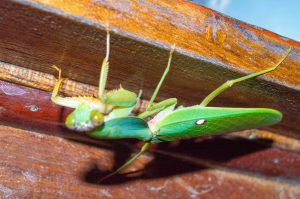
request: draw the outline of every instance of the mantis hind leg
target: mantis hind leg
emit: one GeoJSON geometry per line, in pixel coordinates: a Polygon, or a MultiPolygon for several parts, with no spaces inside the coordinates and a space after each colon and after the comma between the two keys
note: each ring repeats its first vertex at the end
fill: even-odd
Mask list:
{"type": "Polygon", "coordinates": [[[265,74],[274,70],[284,61],[289,54],[291,50],[291,48],[289,48],[286,52],[282,59],[274,66],[265,70],[250,74],[246,76],[239,78],[231,80],[229,80],[223,84],[207,96],[200,104],[200,106],[206,107],[205,106],[216,97],[227,89],[229,88],[236,83],[241,82],[248,79],[254,78],[261,75],[265,74]]]}
{"type": "Polygon", "coordinates": [[[115,171],[106,176],[102,178],[98,181],[99,183],[113,176],[121,171],[131,164],[135,161],[144,153],[145,153],[150,146],[151,144],[150,142],[146,142],[142,147],[139,153],[138,153],[131,158],[124,164],[115,171]]]}

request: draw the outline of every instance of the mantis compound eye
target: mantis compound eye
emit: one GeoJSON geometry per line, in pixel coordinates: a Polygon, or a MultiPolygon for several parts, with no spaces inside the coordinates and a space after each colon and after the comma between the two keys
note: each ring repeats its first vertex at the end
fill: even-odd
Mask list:
{"type": "Polygon", "coordinates": [[[98,126],[102,125],[104,122],[104,117],[102,113],[96,110],[93,110],[90,115],[90,118],[92,125],[97,127],[98,126]]]}
{"type": "Polygon", "coordinates": [[[75,124],[76,122],[75,117],[73,113],[71,113],[71,114],[67,116],[65,123],[68,128],[70,129],[74,129],[75,128],[75,124]]]}

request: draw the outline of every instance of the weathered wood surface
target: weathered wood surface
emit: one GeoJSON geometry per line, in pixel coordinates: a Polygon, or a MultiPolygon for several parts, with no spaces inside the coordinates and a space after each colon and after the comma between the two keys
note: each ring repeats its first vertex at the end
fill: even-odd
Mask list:
{"type": "MultiPolygon", "coordinates": [[[[253,169],[265,169],[261,174],[257,171],[243,172],[244,168],[223,169],[215,166],[216,159],[203,153],[194,156],[178,149],[183,148],[176,146],[170,147],[178,153],[164,151],[165,155],[151,154],[143,155],[127,172],[145,168],[142,172],[134,173],[128,176],[120,175],[105,183],[99,184],[95,183],[105,172],[112,168],[114,161],[120,163],[126,156],[125,152],[130,153],[132,149],[119,143],[114,144],[119,147],[106,148],[86,145],[65,140],[57,137],[49,136],[5,126],[0,126],[0,159],[0,198],[7,198],[203,198],[250,198],[300,198],[300,188],[295,177],[300,172],[298,167],[296,173],[291,173],[291,165],[300,163],[300,155],[277,149],[256,149],[246,155],[239,157],[244,149],[249,150],[249,146],[239,144],[234,146],[235,141],[229,141],[227,150],[238,146],[239,153],[231,154],[236,157],[236,163],[230,161],[226,164],[234,164],[239,165],[239,161],[243,162],[247,156],[253,157],[248,159],[255,163],[255,167],[248,165],[253,169]],[[124,156],[119,156],[120,152],[124,156]]],[[[194,144],[203,149],[209,146],[209,142],[202,141],[194,144]]],[[[226,157],[220,157],[219,161],[231,157],[227,155],[226,157]]],[[[220,151],[224,150],[225,145],[221,145],[220,151]]],[[[186,145],[191,147],[191,142],[186,145]]]]}
{"type": "MultiPolygon", "coordinates": [[[[49,65],[56,64],[62,68],[64,76],[77,81],[97,85],[100,65],[105,53],[105,32],[103,28],[106,21],[110,23],[112,31],[111,68],[109,76],[109,88],[116,88],[121,82],[124,87],[137,91],[142,88],[144,92],[144,98],[148,99],[156,84],[167,62],[168,50],[171,44],[176,43],[177,51],[174,56],[172,69],[159,95],[159,99],[170,97],[178,97],[180,104],[189,105],[197,103],[210,92],[226,80],[238,77],[245,71],[257,71],[274,65],[282,56],[288,46],[293,46],[293,51],[284,64],[275,71],[258,80],[250,80],[227,91],[210,105],[217,106],[267,107],[279,109],[284,115],[284,121],[271,131],[299,138],[300,108],[299,98],[300,70],[300,46],[298,42],[281,37],[275,34],[224,16],[211,10],[182,1],[155,0],[139,1],[126,1],[58,0],[2,0],[0,4],[0,10],[2,14],[0,20],[0,61],[48,73],[54,73],[49,65]]],[[[23,74],[18,74],[18,78],[31,78],[23,74]]]]}

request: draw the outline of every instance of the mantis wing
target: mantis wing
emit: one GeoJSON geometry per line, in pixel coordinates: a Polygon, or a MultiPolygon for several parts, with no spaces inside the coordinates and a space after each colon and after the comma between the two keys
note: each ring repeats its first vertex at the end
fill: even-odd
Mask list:
{"type": "Polygon", "coordinates": [[[238,131],[248,129],[255,128],[259,128],[265,126],[271,125],[279,122],[282,118],[282,114],[278,111],[272,109],[258,108],[224,108],[206,107],[194,106],[192,107],[186,108],[175,111],[161,120],[161,121],[157,123],[156,127],[158,130],[157,135],[157,139],[161,141],[170,141],[180,139],[189,138],[208,135],[212,135],[221,133],[238,131]]]}

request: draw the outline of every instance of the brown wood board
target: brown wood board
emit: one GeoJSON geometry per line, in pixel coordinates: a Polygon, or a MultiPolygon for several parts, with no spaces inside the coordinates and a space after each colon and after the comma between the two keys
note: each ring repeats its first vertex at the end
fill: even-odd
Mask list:
{"type": "MultiPolygon", "coordinates": [[[[5,126],[0,126],[0,143],[1,147],[0,154],[1,161],[0,165],[0,198],[119,198],[197,198],[201,197],[210,198],[260,198],[300,198],[300,192],[299,185],[290,179],[274,178],[265,170],[261,175],[250,172],[244,172],[231,169],[214,168],[212,163],[208,164],[206,160],[201,160],[201,155],[190,160],[184,155],[185,159],[177,155],[169,156],[170,155],[159,156],[147,153],[126,172],[143,169],[146,165],[145,170],[125,176],[119,175],[111,181],[99,184],[95,182],[104,172],[111,169],[120,152],[132,151],[120,144],[116,145],[119,149],[114,152],[110,149],[96,146],[91,146],[73,142],[63,139],[5,126]]],[[[278,161],[268,164],[269,171],[273,171],[281,167],[281,172],[291,170],[285,166],[285,159],[290,161],[290,156],[294,155],[293,160],[299,161],[299,154],[293,154],[277,149],[272,152],[281,156],[278,161]],[[276,164],[281,164],[278,168],[276,164]]],[[[254,157],[253,163],[263,162],[254,157]]],[[[261,158],[266,158],[261,150],[261,158]]],[[[266,157],[271,157],[269,153],[266,157]]]]}
{"type": "Polygon", "coordinates": [[[259,28],[238,21],[206,8],[182,1],[151,1],[91,1],[87,0],[57,1],[36,0],[30,1],[21,0],[15,1],[2,0],[0,6],[0,10],[3,14],[0,21],[0,61],[47,73],[54,74],[49,65],[56,64],[62,68],[64,76],[77,81],[96,86],[98,81],[100,66],[105,53],[105,36],[104,25],[107,20],[110,24],[112,35],[110,64],[111,68],[109,75],[108,88],[117,88],[120,83],[125,87],[137,92],[141,88],[144,92],[144,98],[148,99],[165,67],[170,46],[175,43],[177,47],[173,62],[171,71],[159,95],[159,100],[168,97],[175,97],[179,98],[179,104],[190,105],[197,103],[210,92],[226,80],[239,77],[246,71],[254,72],[272,66],[281,58],[288,47],[293,47],[292,52],[282,66],[265,77],[254,80],[250,80],[227,91],[210,104],[214,106],[266,107],[278,109],[284,114],[284,121],[272,131],[299,138],[300,107],[299,80],[299,43],[259,28]]]}

